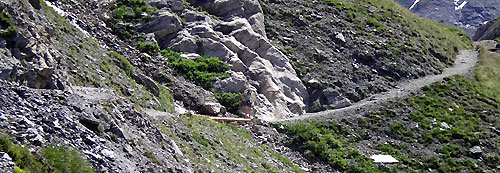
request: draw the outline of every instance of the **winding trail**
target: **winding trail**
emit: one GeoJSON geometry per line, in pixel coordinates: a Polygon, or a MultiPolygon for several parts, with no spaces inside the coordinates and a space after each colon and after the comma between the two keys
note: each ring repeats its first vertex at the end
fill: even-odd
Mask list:
{"type": "Polygon", "coordinates": [[[416,91],[423,87],[442,80],[446,77],[457,75],[463,75],[469,72],[475,65],[477,61],[478,52],[473,50],[462,50],[457,56],[453,67],[444,69],[443,73],[438,75],[429,75],[425,77],[404,82],[397,86],[397,87],[386,92],[380,93],[372,96],[345,108],[331,110],[315,113],[308,113],[297,117],[287,118],[289,119],[276,120],[273,122],[281,122],[292,123],[304,120],[313,119],[332,120],[332,119],[349,117],[357,115],[380,108],[382,104],[391,99],[398,98],[405,98],[412,92],[416,91]]]}

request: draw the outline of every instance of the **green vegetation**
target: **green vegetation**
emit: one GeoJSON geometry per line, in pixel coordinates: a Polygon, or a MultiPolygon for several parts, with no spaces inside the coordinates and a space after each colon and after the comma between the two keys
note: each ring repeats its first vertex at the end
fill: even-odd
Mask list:
{"type": "MultiPolygon", "coordinates": [[[[414,43],[422,42],[425,54],[429,53],[426,49],[432,48],[436,50],[433,56],[445,56],[439,60],[450,64],[454,58],[460,49],[472,49],[472,42],[465,32],[457,28],[445,25],[428,19],[422,18],[412,13],[392,0],[364,0],[356,1],[356,3],[347,2],[342,0],[322,0],[329,5],[334,6],[338,9],[346,11],[348,19],[352,22],[356,24],[359,30],[364,30],[364,26],[367,25],[376,29],[378,33],[386,36],[390,36],[390,34],[387,30],[387,25],[391,25],[393,23],[397,23],[408,28],[403,29],[413,36],[409,40],[414,43]],[[372,12],[364,6],[358,4],[368,4],[377,8],[377,10],[372,12]]],[[[357,34],[362,34],[365,32],[361,32],[357,34]]]]}
{"type": "Polygon", "coordinates": [[[53,172],[72,172],[89,173],[95,171],[91,168],[91,164],[88,161],[83,159],[80,153],[74,150],[62,147],[57,147],[51,146],[53,147],[48,147],[43,150],[43,158],[44,158],[43,162],[46,167],[53,172]]]}
{"type": "Polygon", "coordinates": [[[500,75],[497,74],[500,73],[500,55],[496,53],[490,52],[483,48],[480,48],[479,60],[479,64],[477,65],[476,72],[476,78],[480,83],[480,90],[488,95],[492,95],[495,99],[497,103],[500,103],[500,75]]]}
{"type": "Polygon", "coordinates": [[[160,52],[160,48],[156,43],[146,42],[139,42],[139,50],[144,53],[146,53],[150,55],[156,55],[160,52]]]}
{"type": "Polygon", "coordinates": [[[291,136],[290,146],[298,146],[302,151],[306,151],[306,156],[312,159],[319,159],[328,163],[333,168],[337,170],[351,172],[374,172],[378,171],[377,168],[369,158],[359,154],[358,150],[353,146],[349,144],[355,140],[354,138],[350,139],[345,137],[348,133],[346,128],[342,126],[330,123],[316,122],[307,122],[303,123],[289,125],[283,124],[272,124],[277,128],[283,125],[285,129],[279,130],[281,132],[291,136]]]}
{"type": "Polygon", "coordinates": [[[164,124],[159,126],[162,132],[167,135],[175,141],[186,158],[189,158],[191,162],[199,166],[201,170],[208,172],[218,172],[237,167],[243,172],[303,172],[298,166],[294,165],[291,161],[275,152],[256,142],[251,135],[243,128],[238,127],[238,125],[222,123],[218,123],[203,116],[193,115],[186,114],[176,118],[165,119],[164,122],[157,122],[157,124],[164,124]]]}
{"type": "Polygon", "coordinates": [[[220,92],[222,93],[214,93],[214,94],[216,98],[229,112],[237,114],[235,113],[242,107],[244,103],[244,99],[242,98],[242,94],[240,93],[220,92]]]}
{"type": "Polygon", "coordinates": [[[151,18],[151,15],[158,13],[158,10],[154,7],[149,6],[145,0],[118,0],[116,3],[116,8],[112,9],[113,20],[109,21],[112,29],[117,35],[127,38],[134,36],[136,32],[133,28],[133,23],[137,23],[141,20],[143,20],[151,18]]]}
{"type": "Polygon", "coordinates": [[[198,58],[194,60],[185,59],[180,56],[180,54],[170,50],[162,50],[162,55],[168,59],[169,65],[186,78],[192,81],[196,84],[206,89],[212,88],[212,83],[219,79],[229,78],[229,74],[225,72],[230,69],[229,65],[217,58],[204,56],[198,58]]]}
{"type": "Polygon", "coordinates": [[[4,136],[0,136],[0,151],[5,152],[11,157],[16,165],[14,172],[18,173],[27,172],[86,172],[95,172],[91,167],[90,163],[82,158],[81,154],[76,151],[67,148],[61,147],[44,147],[40,153],[30,153],[26,148],[13,144],[10,139],[4,136]]]}
{"type": "Polygon", "coordinates": [[[500,107],[499,96],[500,80],[497,74],[500,64],[498,55],[481,48],[475,78],[469,78],[461,76],[453,76],[423,88],[422,90],[406,99],[392,101],[375,112],[370,112],[357,119],[348,118],[339,121],[325,122],[302,122],[291,125],[284,125],[285,129],[276,128],[291,137],[290,146],[297,146],[311,158],[318,158],[328,163],[334,168],[342,171],[353,172],[358,168],[362,168],[363,172],[422,172],[430,171],[445,172],[476,172],[496,170],[500,159],[498,148],[500,144],[500,136],[494,128],[500,121],[500,107]],[[376,167],[369,161],[365,161],[365,156],[349,156],[357,150],[352,146],[361,146],[374,149],[384,154],[390,154],[401,162],[391,168],[376,167]],[[373,142],[373,134],[387,141],[394,141],[387,143],[380,143],[371,147],[367,147],[366,143],[373,142]],[[474,148],[481,148],[482,153],[475,153],[470,150],[474,148]]]}
{"type": "Polygon", "coordinates": [[[14,25],[11,18],[6,14],[0,11],[0,37],[9,37],[15,35],[16,31],[17,33],[17,29],[14,25]]]}
{"type": "Polygon", "coordinates": [[[120,54],[116,52],[110,52],[107,54],[111,57],[116,59],[120,61],[120,66],[125,72],[129,77],[133,75],[134,73],[134,68],[132,64],[125,58],[120,54]]]}

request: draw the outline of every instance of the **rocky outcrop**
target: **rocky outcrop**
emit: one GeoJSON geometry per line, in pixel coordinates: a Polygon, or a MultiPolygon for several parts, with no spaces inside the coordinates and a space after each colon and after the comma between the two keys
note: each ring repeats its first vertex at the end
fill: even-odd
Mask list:
{"type": "Polygon", "coordinates": [[[305,112],[308,95],[305,87],[295,73],[286,56],[273,46],[267,40],[263,26],[263,14],[258,1],[240,1],[190,2],[194,6],[200,6],[211,14],[222,17],[225,21],[220,21],[195,11],[185,11],[180,15],[187,23],[182,30],[167,36],[156,35],[162,48],[169,48],[178,52],[185,52],[216,57],[231,65],[231,77],[215,83],[215,91],[234,92],[243,92],[250,89],[255,95],[255,104],[253,108],[257,117],[264,119],[282,118],[299,115],[305,112]]]}
{"type": "Polygon", "coordinates": [[[476,30],[475,35],[471,38],[475,41],[488,40],[493,40],[497,38],[500,38],[500,17],[490,21],[476,30]]]}

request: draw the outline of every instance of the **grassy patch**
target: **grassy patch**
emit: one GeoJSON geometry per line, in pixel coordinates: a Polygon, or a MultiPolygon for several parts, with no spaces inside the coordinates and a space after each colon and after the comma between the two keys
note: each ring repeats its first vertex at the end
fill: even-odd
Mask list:
{"type": "MultiPolygon", "coordinates": [[[[319,159],[328,163],[333,168],[337,170],[351,172],[355,172],[363,170],[366,172],[374,172],[378,171],[377,168],[370,159],[360,155],[357,149],[349,145],[349,139],[343,136],[347,136],[347,129],[339,125],[331,123],[326,123],[306,122],[290,125],[284,125],[284,129],[281,132],[291,136],[290,145],[292,146],[299,147],[306,155],[308,157],[312,159],[319,159]]],[[[274,124],[275,128],[280,126],[283,124],[274,124]]]]}
{"type": "Polygon", "coordinates": [[[268,149],[256,142],[250,134],[246,130],[241,128],[236,125],[216,122],[208,119],[203,116],[191,115],[184,115],[177,118],[166,119],[162,124],[170,124],[166,126],[161,125],[160,129],[174,140],[176,141],[183,153],[193,163],[200,166],[200,169],[209,172],[218,172],[230,169],[236,169],[242,172],[302,172],[298,166],[294,165],[291,161],[268,149]]]}
{"type": "Polygon", "coordinates": [[[196,84],[206,89],[212,88],[212,85],[216,80],[221,79],[228,78],[230,74],[226,73],[230,69],[229,65],[217,58],[204,56],[198,58],[194,60],[185,59],[180,56],[180,54],[170,50],[162,50],[162,55],[168,59],[169,65],[175,69],[177,73],[192,81],[196,84]]]}
{"type": "Polygon", "coordinates": [[[14,25],[11,18],[7,14],[0,11],[0,37],[9,37],[15,35],[17,31],[17,29],[14,25]]]}
{"type": "Polygon", "coordinates": [[[160,52],[160,48],[156,43],[144,42],[139,42],[139,50],[144,53],[146,53],[150,55],[156,55],[160,52]]]}
{"type": "Polygon", "coordinates": [[[480,48],[479,61],[476,70],[476,78],[480,83],[480,90],[485,93],[494,97],[497,103],[500,103],[500,74],[499,76],[500,70],[500,55],[496,53],[490,52],[483,48],[480,48]]]}
{"type": "Polygon", "coordinates": [[[136,32],[133,28],[134,23],[151,18],[151,15],[159,13],[155,7],[149,6],[145,0],[118,0],[115,5],[117,5],[112,10],[112,15],[113,19],[110,21],[108,21],[113,31],[118,35],[127,38],[134,36],[136,32]]]}
{"type": "Polygon", "coordinates": [[[0,136],[0,151],[5,152],[11,157],[16,165],[14,172],[83,172],[94,172],[89,162],[82,158],[81,154],[74,150],[62,147],[47,147],[42,149],[40,153],[33,153],[29,152],[27,148],[21,147],[17,145],[13,144],[11,140],[4,136],[0,136]]]}
{"type": "Polygon", "coordinates": [[[120,66],[125,72],[129,77],[133,75],[134,73],[134,68],[132,64],[125,58],[120,54],[116,52],[109,52],[108,54],[109,56],[118,60],[119,60],[120,64],[120,66]]]}

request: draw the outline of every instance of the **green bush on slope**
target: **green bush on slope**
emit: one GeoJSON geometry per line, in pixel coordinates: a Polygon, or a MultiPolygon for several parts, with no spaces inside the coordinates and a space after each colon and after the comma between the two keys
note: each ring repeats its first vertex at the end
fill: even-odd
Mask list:
{"type": "Polygon", "coordinates": [[[192,81],[196,84],[206,89],[212,88],[212,83],[219,79],[229,78],[229,73],[225,73],[230,69],[229,65],[218,59],[219,58],[203,56],[193,60],[186,59],[181,57],[179,53],[169,50],[162,50],[162,55],[167,58],[170,66],[174,68],[177,72],[186,78],[192,81]]]}
{"type": "Polygon", "coordinates": [[[82,158],[81,154],[74,150],[62,147],[47,147],[43,148],[41,153],[37,153],[33,154],[29,152],[26,148],[13,144],[11,140],[7,137],[0,135],[0,151],[5,152],[11,157],[16,165],[14,172],[77,172],[86,173],[95,172],[92,168],[90,163],[86,160],[82,158]]]}

